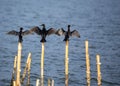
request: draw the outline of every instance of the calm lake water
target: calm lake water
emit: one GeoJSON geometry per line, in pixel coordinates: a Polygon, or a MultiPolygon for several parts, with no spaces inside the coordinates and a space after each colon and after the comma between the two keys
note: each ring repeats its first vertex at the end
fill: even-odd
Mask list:
{"type": "MultiPolygon", "coordinates": [[[[120,86],[120,4],[120,0],[63,0],[9,0],[0,0],[0,57],[0,86],[9,86],[12,75],[14,57],[17,53],[17,47],[18,41],[17,37],[6,35],[6,32],[13,30],[19,30],[20,27],[22,27],[26,30],[31,28],[35,26],[38,26],[42,24],[46,24],[46,28],[48,29],[52,27],[56,29],[62,28],[67,29],[67,25],[70,24],[71,26],[71,30],[75,29],[79,31],[81,38],[74,37],[70,39],[69,46],[69,86],[86,86],[86,82],[85,49],[85,40],[88,39],[89,43],[89,50],[91,66],[91,86],[97,86],[96,61],[96,54],[100,54],[101,60],[102,86],[120,86]]],[[[47,37],[47,41],[45,44],[45,83],[47,83],[47,78],[51,78],[55,80],[55,86],[64,86],[64,60],[65,42],[63,42],[63,38],[55,35],[50,35],[52,36],[47,37]]],[[[23,73],[24,66],[29,52],[32,52],[31,76],[31,86],[35,86],[36,81],[40,76],[40,62],[41,48],[40,37],[35,34],[33,35],[25,36],[23,40],[23,45],[22,58],[21,62],[22,66],[21,73],[23,73]]],[[[47,86],[47,84],[44,85],[47,86]]]]}

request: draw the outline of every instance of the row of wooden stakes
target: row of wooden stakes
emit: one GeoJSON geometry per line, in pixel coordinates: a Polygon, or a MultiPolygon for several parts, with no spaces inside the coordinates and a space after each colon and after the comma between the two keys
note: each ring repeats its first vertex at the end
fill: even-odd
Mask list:
{"type": "MultiPolygon", "coordinates": [[[[15,56],[14,62],[13,73],[12,72],[11,86],[20,86],[25,83],[24,82],[25,77],[27,77],[27,80],[26,86],[30,86],[30,75],[31,59],[31,53],[28,54],[28,58],[27,59],[25,68],[23,73],[22,76],[23,77],[19,77],[22,75],[20,73],[21,69],[21,55],[22,47],[22,43],[18,43],[18,54],[19,55],[15,56]],[[27,76],[26,75],[27,73],[27,76]]],[[[87,82],[87,86],[90,86],[91,83],[90,82],[91,79],[90,72],[91,74],[90,69],[90,60],[88,48],[89,48],[87,39],[85,42],[86,61],[86,74],[87,80],[86,80],[87,82]]],[[[44,74],[44,67],[43,69],[44,65],[43,67],[44,63],[44,42],[42,45],[41,61],[41,78],[36,80],[36,86],[44,86],[44,76],[43,78],[44,74]]],[[[68,66],[69,68],[68,63],[69,63],[68,58],[68,45],[66,41],[66,43],[67,47],[66,45],[65,56],[65,86],[66,86],[70,85],[68,83],[69,79],[68,75],[69,77],[69,73],[68,66]]],[[[101,84],[101,75],[100,64],[101,66],[100,59],[100,55],[96,55],[97,69],[97,74],[98,86],[101,86],[102,82],[101,84]]],[[[54,80],[50,79],[48,79],[48,86],[54,86],[54,80]]]]}

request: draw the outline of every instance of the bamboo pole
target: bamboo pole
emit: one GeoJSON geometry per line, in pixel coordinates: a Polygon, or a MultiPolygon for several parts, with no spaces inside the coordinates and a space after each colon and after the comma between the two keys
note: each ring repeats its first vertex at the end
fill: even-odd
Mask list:
{"type": "Polygon", "coordinates": [[[41,57],[41,75],[40,79],[41,83],[40,82],[41,86],[44,86],[44,42],[42,42],[42,46],[41,57]]]}
{"type": "Polygon", "coordinates": [[[48,79],[48,86],[51,86],[51,79],[48,79]]]}
{"type": "Polygon", "coordinates": [[[22,76],[21,83],[23,83],[26,75],[26,73],[28,69],[31,58],[31,53],[29,53],[28,56],[26,63],[26,65],[24,69],[23,75],[22,76]]]}
{"type": "Polygon", "coordinates": [[[100,55],[96,55],[97,67],[97,74],[98,86],[101,86],[101,71],[100,64],[101,66],[100,59],[100,55]]]}
{"type": "Polygon", "coordinates": [[[31,61],[31,57],[28,64],[28,75],[27,86],[30,86],[30,73],[31,61]]]}
{"type": "Polygon", "coordinates": [[[16,82],[16,86],[21,86],[20,83],[20,78],[21,66],[21,57],[22,47],[22,43],[20,41],[18,44],[18,49],[17,62],[17,75],[16,82]]]}
{"type": "Polygon", "coordinates": [[[69,70],[68,67],[69,69],[69,64],[68,51],[69,41],[67,39],[66,43],[65,52],[65,86],[68,86],[68,80],[69,70]]]}
{"type": "Polygon", "coordinates": [[[14,79],[15,81],[15,77],[14,76],[16,72],[16,68],[17,56],[15,56],[14,61],[14,68],[12,74],[11,85],[9,86],[13,86],[14,85],[13,80],[15,83],[14,79]]]}
{"type": "Polygon", "coordinates": [[[13,85],[11,86],[16,86],[16,82],[14,81],[13,80],[13,85]]]}
{"type": "Polygon", "coordinates": [[[24,69],[23,75],[22,76],[21,83],[23,84],[26,74],[28,66],[28,58],[26,64],[26,65],[24,69]]]}
{"type": "Polygon", "coordinates": [[[86,53],[86,70],[87,82],[87,86],[90,86],[90,78],[91,80],[90,73],[90,62],[89,57],[88,44],[88,40],[85,41],[86,51],[85,49],[86,53]]]}
{"type": "Polygon", "coordinates": [[[52,85],[50,86],[54,86],[54,80],[52,80],[52,85]]]}
{"type": "Polygon", "coordinates": [[[38,78],[36,81],[36,86],[40,86],[39,83],[40,80],[38,78]]]}

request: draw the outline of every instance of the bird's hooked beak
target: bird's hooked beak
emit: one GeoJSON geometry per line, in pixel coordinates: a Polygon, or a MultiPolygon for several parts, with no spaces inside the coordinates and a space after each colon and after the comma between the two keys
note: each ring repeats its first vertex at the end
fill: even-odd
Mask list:
{"type": "Polygon", "coordinates": [[[44,27],[42,28],[45,28],[45,24],[44,24],[39,25],[44,27]]]}
{"type": "Polygon", "coordinates": [[[40,26],[45,26],[45,24],[41,24],[40,26]]]}

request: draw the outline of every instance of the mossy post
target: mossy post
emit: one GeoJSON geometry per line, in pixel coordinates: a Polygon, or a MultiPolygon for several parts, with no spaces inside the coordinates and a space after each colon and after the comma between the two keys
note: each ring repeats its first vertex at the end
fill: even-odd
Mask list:
{"type": "Polygon", "coordinates": [[[96,56],[97,66],[97,74],[98,86],[101,86],[101,71],[100,64],[101,66],[100,59],[100,55],[97,54],[96,56]]]}
{"type": "Polygon", "coordinates": [[[41,83],[40,82],[41,86],[44,86],[44,42],[42,42],[42,46],[41,57],[41,75],[40,79],[41,83]]]}
{"type": "Polygon", "coordinates": [[[88,46],[89,48],[88,44],[88,40],[85,41],[85,46],[86,58],[86,72],[87,82],[87,86],[90,86],[90,78],[91,80],[90,73],[90,64],[89,55],[88,46]]]}
{"type": "Polygon", "coordinates": [[[68,41],[64,41],[66,42],[65,51],[65,86],[68,86],[68,82],[69,76],[68,78],[69,72],[69,62],[68,53],[69,41],[67,40],[68,41]]]}
{"type": "Polygon", "coordinates": [[[16,82],[16,86],[21,86],[20,82],[20,78],[21,66],[21,59],[22,47],[22,42],[18,42],[18,49],[17,62],[17,73],[16,82]]]}

